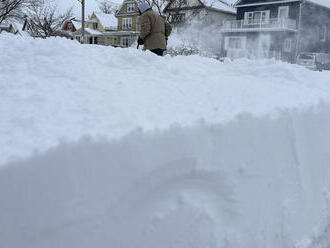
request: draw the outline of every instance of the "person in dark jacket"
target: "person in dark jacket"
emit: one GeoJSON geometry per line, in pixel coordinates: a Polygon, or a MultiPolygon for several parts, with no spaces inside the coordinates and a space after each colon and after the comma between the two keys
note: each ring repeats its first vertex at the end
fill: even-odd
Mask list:
{"type": "Polygon", "coordinates": [[[140,35],[138,40],[138,44],[141,45],[143,44],[144,46],[143,50],[149,50],[157,55],[162,56],[167,48],[167,39],[171,33],[172,29],[171,25],[166,21],[164,17],[159,15],[154,11],[152,9],[148,3],[145,2],[138,5],[138,7],[140,14],[140,26],[141,24],[140,35]]]}

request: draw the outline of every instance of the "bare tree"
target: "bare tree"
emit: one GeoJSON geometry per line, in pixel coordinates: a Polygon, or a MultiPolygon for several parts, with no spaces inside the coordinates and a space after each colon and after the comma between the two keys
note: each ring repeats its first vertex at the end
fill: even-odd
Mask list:
{"type": "Polygon", "coordinates": [[[64,32],[61,29],[64,23],[68,20],[72,19],[73,15],[72,13],[72,9],[67,10],[64,14],[57,14],[56,7],[52,7],[46,4],[38,4],[30,7],[29,13],[27,19],[30,31],[31,36],[45,38],[53,36],[66,36],[64,32]]]}
{"type": "Polygon", "coordinates": [[[138,4],[144,2],[146,2],[155,10],[161,15],[163,15],[163,11],[164,9],[171,0],[137,0],[137,2],[138,4]]]}
{"type": "Polygon", "coordinates": [[[16,19],[16,20],[20,19],[24,17],[24,11],[34,3],[38,2],[40,0],[0,0],[0,25],[4,20],[9,19],[16,19]]]}
{"type": "Polygon", "coordinates": [[[99,3],[99,7],[100,11],[106,14],[113,14],[117,11],[118,5],[109,0],[103,0],[99,3]]]}

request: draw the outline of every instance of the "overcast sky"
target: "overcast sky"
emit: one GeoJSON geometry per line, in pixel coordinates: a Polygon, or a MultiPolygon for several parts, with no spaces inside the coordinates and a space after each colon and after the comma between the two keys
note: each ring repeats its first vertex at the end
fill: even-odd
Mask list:
{"type": "MultiPolygon", "coordinates": [[[[51,0],[53,5],[54,4],[56,5],[58,10],[62,12],[69,8],[73,7],[73,12],[75,16],[75,17],[80,18],[81,16],[81,5],[79,1],[77,0],[51,0]]],[[[98,4],[101,0],[85,0],[86,6],[86,13],[85,11],[86,16],[94,11],[99,11],[98,4]]],[[[123,2],[120,0],[113,0],[114,3],[120,4],[123,2]]]]}

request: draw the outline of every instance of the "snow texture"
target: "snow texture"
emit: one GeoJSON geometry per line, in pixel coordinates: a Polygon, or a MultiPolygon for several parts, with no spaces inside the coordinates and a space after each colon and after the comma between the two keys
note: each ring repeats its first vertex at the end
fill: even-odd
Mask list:
{"type": "Polygon", "coordinates": [[[0,165],[0,247],[50,248],[119,247],[147,247],[216,248],[220,247],[247,248],[277,247],[329,248],[330,136],[330,97],[329,72],[314,72],[297,66],[275,61],[252,61],[244,60],[222,63],[216,60],[197,56],[159,57],[151,53],[138,50],[85,45],[72,41],[56,38],[44,40],[24,39],[8,35],[0,35],[0,54],[4,62],[0,68],[0,165]]]}
{"type": "Polygon", "coordinates": [[[232,5],[232,0],[221,0],[223,1],[217,0],[206,0],[201,2],[204,4],[208,7],[223,11],[236,14],[236,10],[232,5]]]}

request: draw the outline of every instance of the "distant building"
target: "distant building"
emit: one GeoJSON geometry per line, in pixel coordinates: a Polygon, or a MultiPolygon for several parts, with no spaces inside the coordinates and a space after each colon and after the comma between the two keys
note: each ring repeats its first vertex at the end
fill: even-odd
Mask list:
{"type": "Polygon", "coordinates": [[[15,24],[7,21],[3,21],[0,25],[0,33],[4,31],[10,33],[14,34],[18,34],[19,32],[15,24]]]}
{"type": "MultiPolygon", "coordinates": [[[[129,0],[125,0],[118,10],[115,15],[113,14],[106,14],[97,12],[93,12],[91,16],[86,20],[85,29],[85,43],[90,44],[96,44],[113,46],[128,47],[132,45],[136,41],[139,34],[139,26],[138,19],[139,15],[136,2],[129,0]]],[[[81,42],[82,36],[82,31],[81,27],[72,33],[74,38],[81,42]]],[[[68,28],[68,24],[70,28],[75,26],[71,25],[69,21],[64,27],[68,28]]]]}
{"type": "Polygon", "coordinates": [[[62,31],[66,32],[71,35],[75,32],[81,28],[81,22],[80,20],[72,19],[71,20],[67,20],[62,26],[62,31]]]}
{"type": "Polygon", "coordinates": [[[290,62],[294,62],[299,52],[320,52],[330,53],[330,1],[318,0],[239,0],[235,6],[237,9],[237,20],[225,21],[221,32],[223,37],[222,48],[222,55],[233,58],[243,57],[254,58],[275,58],[290,62]]]}
{"type": "Polygon", "coordinates": [[[165,7],[163,12],[169,17],[169,21],[175,26],[177,25],[179,26],[193,21],[194,20],[198,20],[202,21],[204,25],[211,24],[221,24],[223,21],[228,20],[236,19],[236,11],[232,4],[234,0],[179,0],[169,1],[169,4],[165,7]]]}
{"type": "Polygon", "coordinates": [[[139,15],[137,3],[136,1],[128,0],[124,0],[118,11],[116,12],[116,16],[118,20],[118,31],[116,34],[118,38],[119,44],[122,47],[128,47],[132,45],[137,39],[139,35],[140,26],[139,21],[139,15]]]}

